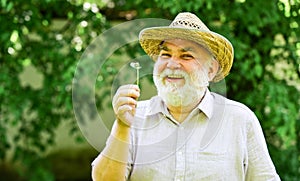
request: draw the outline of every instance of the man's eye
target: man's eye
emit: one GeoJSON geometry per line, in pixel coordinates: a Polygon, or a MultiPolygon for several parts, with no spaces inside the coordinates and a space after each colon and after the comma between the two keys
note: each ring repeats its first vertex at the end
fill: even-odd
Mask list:
{"type": "Polygon", "coordinates": [[[171,57],[171,54],[167,53],[162,53],[161,56],[163,58],[167,58],[171,57]]]}
{"type": "Polygon", "coordinates": [[[191,55],[189,54],[186,54],[182,55],[182,58],[185,59],[191,59],[195,58],[191,55]]]}

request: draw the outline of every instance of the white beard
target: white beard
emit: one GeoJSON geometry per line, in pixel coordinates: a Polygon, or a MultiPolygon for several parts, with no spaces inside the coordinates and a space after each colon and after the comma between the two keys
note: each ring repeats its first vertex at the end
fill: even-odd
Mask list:
{"type": "Polygon", "coordinates": [[[204,69],[203,71],[194,69],[193,74],[189,76],[185,71],[179,70],[174,70],[166,69],[159,75],[155,74],[154,72],[153,79],[158,92],[158,96],[160,96],[166,104],[172,106],[177,107],[182,106],[186,106],[196,102],[197,101],[198,103],[203,96],[209,83],[207,75],[207,73],[204,69]],[[185,78],[185,83],[183,87],[179,87],[175,84],[176,83],[164,82],[164,78],[168,75],[172,75],[171,74],[181,75],[185,78]]]}

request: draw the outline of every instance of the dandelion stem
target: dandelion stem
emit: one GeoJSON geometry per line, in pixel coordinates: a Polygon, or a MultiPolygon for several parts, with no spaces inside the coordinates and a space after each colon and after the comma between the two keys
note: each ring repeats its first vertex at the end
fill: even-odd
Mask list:
{"type": "Polygon", "coordinates": [[[136,69],[136,83],[139,87],[139,69],[136,69]]]}

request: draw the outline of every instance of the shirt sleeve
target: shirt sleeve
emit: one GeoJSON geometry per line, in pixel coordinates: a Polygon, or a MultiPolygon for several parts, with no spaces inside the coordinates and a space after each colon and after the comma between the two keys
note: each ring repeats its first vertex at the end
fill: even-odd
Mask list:
{"type": "MultiPolygon", "coordinates": [[[[108,148],[107,150],[105,146],[103,149],[97,157],[92,161],[91,166],[93,167],[96,163],[100,161],[101,156],[104,156],[110,159],[116,160],[120,161],[124,163],[126,162],[126,167],[125,180],[129,180],[133,163],[133,159],[132,157],[133,151],[133,147],[132,130],[131,133],[131,137],[129,147],[129,152],[128,157],[126,156],[125,158],[123,154],[116,154],[117,152],[108,148]]],[[[121,149],[125,147],[129,144],[128,143],[123,142],[115,138],[113,137],[115,136],[110,135],[106,141],[106,145],[109,144],[113,143],[113,142],[118,144],[114,144],[116,145],[119,144],[119,148],[121,149]]],[[[115,127],[116,122],[115,120],[113,127],[114,125],[115,127]]],[[[118,150],[118,146],[117,148],[113,148],[118,150]]]]}
{"type": "Polygon", "coordinates": [[[248,159],[248,163],[246,171],[246,181],[280,181],[280,179],[277,173],[268,151],[264,135],[260,124],[256,116],[255,116],[253,112],[250,117],[250,121],[247,122],[247,143],[248,159]]]}

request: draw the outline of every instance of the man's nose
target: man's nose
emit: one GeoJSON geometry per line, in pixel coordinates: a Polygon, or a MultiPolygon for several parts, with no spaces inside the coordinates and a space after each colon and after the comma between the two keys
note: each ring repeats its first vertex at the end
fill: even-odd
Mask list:
{"type": "Polygon", "coordinates": [[[181,63],[179,59],[175,57],[171,57],[168,61],[167,67],[171,69],[177,69],[181,67],[181,63]]]}

